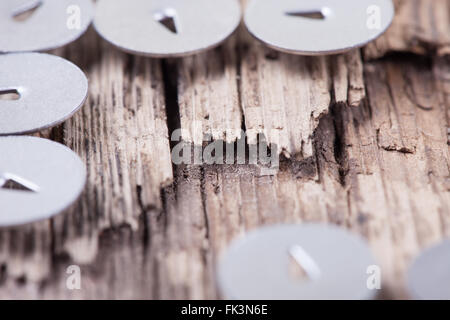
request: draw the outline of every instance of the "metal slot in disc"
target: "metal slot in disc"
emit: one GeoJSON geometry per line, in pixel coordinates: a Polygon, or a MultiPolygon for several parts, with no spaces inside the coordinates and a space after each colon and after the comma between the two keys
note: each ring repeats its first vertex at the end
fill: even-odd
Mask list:
{"type": "Polygon", "coordinates": [[[79,38],[87,29],[93,18],[94,12],[94,8],[91,0],[0,0],[0,53],[39,51],[44,51],[57,48],[65,45],[79,38]]]}
{"type": "Polygon", "coordinates": [[[15,226],[49,218],[69,208],[78,198],[84,187],[86,179],[86,171],[84,165],[78,156],[65,146],[46,139],[26,136],[12,136],[10,137],[0,137],[0,226],[15,226]]]}
{"type": "Polygon", "coordinates": [[[339,53],[363,46],[374,40],[385,32],[390,25],[394,17],[394,6],[391,0],[347,0],[343,1],[327,0],[302,1],[294,0],[251,0],[247,7],[244,20],[248,30],[253,36],[271,48],[288,53],[304,55],[322,55],[339,53]]]}
{"type": "Polygon", "coordinates": [[[69,118],[83,105],[88,93],[88,82],[83,72],[76,66],[70,62],[59,57],[46,54],[34,53],[15,53],[13,54],[0,55],[0,135],[9,135],[22,134],[34,132],[57,125],[69,118]],[[10,99],[3,99],[6,95],[10,95],[10,99]]]}
{"type": "Polygon", "coordinates": [[[239,25],[241,17],[240,4],[235,0],[135,0],[131,1],[115,0],[98,0],[94,25],[98,33],[106,40],[115,46],[129,53],[154,57],[178,57],[192,54],[215,47],[228,38],[239,25]]]}
{"type": "Polygon", "coordinates": [[[220,262],[218,272],[218,283],[225,297],[230,299],[257,300],[287,299],[291,300],[314,299],[369,299],[375,295],[375,291],[369,289],[367,283],[368,276],[367,269],[374,266],[375,262],[367,245],[362,239],[342,229],[328,225],[316,224],[306,224],[302,225],[282,225],[264,228],[251,232],[244,238],[235,242],[224,255],[220,262]],[[299,271],[292,272],[292,262],[299,271]]]}

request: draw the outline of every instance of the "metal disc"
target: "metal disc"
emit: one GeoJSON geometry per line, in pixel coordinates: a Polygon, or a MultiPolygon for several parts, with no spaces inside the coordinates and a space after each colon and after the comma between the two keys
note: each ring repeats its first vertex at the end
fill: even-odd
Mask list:
{"type": "Polygon", "coordinates": [[[447,240],[439,244],[424,251],[412,264],[408,272],[408,287],[413,298],[429,300],[450,300],[450,240],[447,240]]]}
{"type": "Polygon", "coordinates": [[[284,225],[263,228],[250,233],[243,239],[234,243],[223,257],[219,266],[218,275],[219,286],[227,299],[260,300],[285,299],[292,300],[315,299],[368,299],[374,295],[374,291],[369,290],[367,286],[367,268],[375,264],[369,248],[362,239],[336,227],[318,224],[306,224],[302,225],[284,225]],[[305,279],[296,279],[289,271],[294,256],[307,275],[305,279]]]}
{"type": "Polygon", "coordinates": [[[85,32],[93,19],[94,9],[91,0],[0,0],[0,52],[5,53],[11,52],[42,51],[57,48],[65,45],[75,40],[85,32]],[[27,15],[27,18],[19,19],[22,21],[17,21],[19,14],[27,15]]]}
{"type": "Polygon", "coordinates": [[[307,55],[319,55],[341,53],[364,45],[375,39],[385,32],[393,20],[394,14],[394,8],[392,0],[305,0],[301,1],[295,0],[252,0],[248,5],[245,15],[245,24],[252,35],[270,47],[288,53],[307,55]]]}
{"type": "Polygon", "coordinates": [[[171,57],[184,56],[215,47],[231,35],[240,23],[241,15],[240,6],[237,0],[133,0],[129,1],[117,0],[98,0],[94,25],[99,34],[106,40],[124,51],[135,54],[156,57],[171,57]]]}
{"type": "Polygon", "coordinates": [[[0,226],[11,226],[24,224],[48,218],[65,210],[77,200],[85,185],[86,173],[84,165],[76,154],[66,147],[50,140],[26,136],[12,136],[10,137],[0,137],[0,226]],[[13,184],[17,188],[10,188],[13,184]]]}
{"type": "Polygon", "coordinates": [[[88,88],[88,82],[83,72],[76,66],[70,62],[59,57],[46,54],[34,53],[16,53],[12,54],[0,55],[0,135],[8,135],[30,133],[57,125],[72,116],[83,104],[87,96],[88,88]],[[1,99],[1,94],[15,92],[19,95],[17,100],[9,100],[1,99]]]}

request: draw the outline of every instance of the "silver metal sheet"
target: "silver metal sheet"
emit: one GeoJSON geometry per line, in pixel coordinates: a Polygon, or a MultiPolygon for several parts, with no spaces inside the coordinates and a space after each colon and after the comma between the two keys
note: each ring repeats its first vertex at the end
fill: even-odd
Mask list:
{"type": "Polygon", "coordinates": [[[11,54],[0,55],[0,95],[5,92],[16,91],[20,97],[16,100],[6,100],[0,99],[0,135],[6,135],[30,133],[57,125],[70,117],[83,105],[88,93],[88,83],[84,74],[77,66],[66,60],[56,56],[38,53],[15,53],[11,54]]]}
{"type": "Polygon", "coordinates": [[[118,0],[100,0],[97,4],[97,8],[94,25],[100,35],[115,46],[129,53],[154,57],[175,57],[193,54],[216,46],[229,37],[240,23],[241,18],[240,3],[236,0],[132,0],[128,1],[118,0]],[[167,25],[162,22],[167,20],[167,25]]]}
{"type": "Polygon", "coordinates": [[[412,298],[428,300],[450,300],[450,239],[449,239],[422,252],[413,262],[408,272],[408,285],[412,298]]]}
{"type": "Polygon", "coordinates": [[[14,52],[43,51],[61,47],[75,40],[85,32],[93,19],[94,9],[91,0],[0,0],[0,53],[14,52]],[[18,14],[31,9],[35,9],[28,18],[22,21],[17,21],[14,17],[18,14]]]}
{"type": "Polygon", "coordinates": [[[0,226],[11,226],[24,224],[52,217],[70,207],[78,198],[84,188],[86,177],[86,171],[84,165],[76,154],[63,145],[44,139],[26,136],[0,137],[0,226]],[[5,187],[10,181],[25,188],[23,189],[9,189],[5,187]]]}
{"type": "Polygon", "coordinates": [[[368,273],[368,267],[376,264],[367,245],[362,239],[339,228],[327,225],[317,224],[304,224],[302,225],[282,225],[271,227],[267,227],[251,232],[242,239],[233,243],[220,261],[218,272],[218,281],[225,298],[246,300],[285,299],[293,300],[312,299],[365,299],[372,298],[376,291],[370,290],[367,285],[368,273]],[[289,273],[289,265],[293,256],[300,263],[307,275],[306,279],[296,279],[289,273]]]}
{"type": "Polygon", "coordinates": [[[287,0],[252,0],[248,5],[245,15],[245,24],[252,35],[270,47],[288,53],[306,55],[320,55],[340,53],[362,46],[372,41],[384,33],[391,23],[394,16],[394,8],[392,0],[287,0]]]}

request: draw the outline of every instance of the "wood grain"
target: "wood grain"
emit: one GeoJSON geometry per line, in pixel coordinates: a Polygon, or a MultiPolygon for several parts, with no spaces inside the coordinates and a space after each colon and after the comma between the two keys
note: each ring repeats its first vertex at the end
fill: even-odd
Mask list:
{"type": "Polygon", "coordinates": [[[396,12],[396,18],[390,28],[385,35],[367,46],[364,51],[366,58],[369,59],[379,58],[389,53],[396,52],[411,52],[422,55],[435,54],[441,56],[450,54],[450,0],[394,0],[396,12]]]}
{"type": "Polygon", "coordinates": [[[289,56],[267,49],[248,36],[242,28],[226,43],[215,50],[189,58],[167,61],[140,58],[121,53],[100,40],[93,30],[71,46],[53,52],[78,64],[88,74],[91,95],[82,110],[60,127],[38,134],[68,145],[80,155],[88,168],[88,185],[76,207],[52,220],[0,231],[0,298],[56,298],[60,299],[99,298],[197,299],[221,297],[215,285],[215,268],[221,254],[232,240],[259,226],[284,222],[293,223],[312,221],[337,224],[367,239],[382,268],[383,276],[382,298],[407,298],[404,282],[405,271],[412,258],[422,249],[450,235],[450,148],[447,140],[450,123],[450,60],[446,54],[445,32],[438,32],[449,18],[443,12],[449,1],[397,1],[402,8],[391,30],[380,40],[364,49],[337,56],[317,58],[289,56]],[[274,175],[261,175],[257,165],[172,165],[170,135],[181,127],[185,141],[201,146],[204,134],[233,144],[242,128],[249,133],[247,143],[254,144],[263,133],[268,142],[277,145],[281,156],[280,170],[274,175]],[[66,268],[72,264],[80,265],[82,272],[82,291],[66,289],[66,268]],[[435,18],[399,34],[399,30],[410,23],[404,10],[421,13],[427,12],[435,18]],[[422,34],[435,34],[417,47],[413,40],[419,29],[422,34]]]}

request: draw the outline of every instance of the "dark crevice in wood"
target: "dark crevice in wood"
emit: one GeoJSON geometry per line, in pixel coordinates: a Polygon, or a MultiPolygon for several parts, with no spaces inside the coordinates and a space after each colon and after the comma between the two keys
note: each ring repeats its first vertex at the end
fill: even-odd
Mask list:
{"type": "Polygon", "coordinates": [[[205,168],[203,165],[200,170],[201,176],[200,182],[201,196],[202,205],[203,213],[205,224],[206,231],[205,236],[206,239],[209,239],[210,235],[209,220],[207,208],[207,194],[205,184],[206,186],[205,168]]]}
{"type": "Polygon", "coordinates": [[[331,114],[333,118],[333,123],[335,131],[334,148],[334,153],[335,159],[339,166],[339,173],[340,183],[344,188],[346,185],[346,177],[349,171],[348,160],[346,149],[345,140],[345,132],[344,125],[345,121],[342,117],[343,111],[342,109],[347,107],[346,105],[336,104],[331,107],[331,114]]]}
{"type": "Polygon", "coordinates": [[[49,138],[54,141],[64,144],[64,135],[65,125],[64,123],[60,125],[51,129],[49,138]]]}
{"type": "Polygon", "coordinates": [[[321,154],[320,151],[319,147],[319,143],[316,139],[316,133],[320,125],[320,123],[318,127],[315,131],[314,134],[313,142],[314,160],[314,164],[317,174],[317,183],[321,183],[322,181],[322,172],[320,164],[320,160],[319,158],[321,154]]]}
{"type": "Polygon", "coordinates": [[[142,238],[144,250],[143,251],[145,257],[147,250],[147,248],[151,245],[150,224],[149,226],[150,220],[148,217],[149,211],[148,213],[148,208],[146,208],[142,199],[142,186],[138,185],[136,187],[136,191],[138,204],[140,208],[140,216],[142,220],[142,227],[143,229],[142,234],[142,238]]]}
{"type": "Polygon", "coordinates": [[[319,169],[317,163],[318,162],[316,152],[314,156],[300,160],[290,159],[286,158],[283,154],[280,157],[280,171],[283,172],[290,171],[296,179],[309,180],[316,180],[318,173],[319,169]]]}
{"type": "Polygon", "coordinates": [[[49,222],[50,243],[49,248],[50,246],[50,250],[51,256],[50,254],[51,264],[50,268],[54,269],[57,265],[58,258],[56,246],[56,238],[54,218],[51,218],[49,222]]]}
{"type": "Polygon", "coordinates": [[[3,263],[1,264],[0,265],[0,286],[4,285],[7,279],[7,265],[3,263]]]}
{"type": "MultiPolygon", "coordinates": [[[[178,97],[179,94],[178,89],[178,78],[179,74],[178,69],[178,60],[164,59],[161,62],[162,77],[164,90],[164,96],[166,112],[166,118],[168,130],[169,143],[171,152],[178,142],[171,140],[172,135],[175,130],[181,129],[181,120],[178,97]]],[[[173,181],[171,185],[160,189],[160,197],[162,206],[162,210],[158,216],[157,221],[164,217],[164,230],[167,231],[167,213],[168,215],[167,198],[172,191],[173,192],[175,203],[177,200],[177,183],[179,172],[178,166],[172,162],[173,181]],[[168,188],[173,188],[170,192],[168,188]]]]}
{"type": "MultiPolygon", "coordinates": [[[[176,60],[171,60],[165,59],[161,61],[164,90],[165,106],[170,148],[172,153],[172,151],[177,142],[172,140],[171,138],[174,131],[181,129],[181,118],[178,97],[179,94],[178,89],[178,78],[179,74],[178,69],[178,65],[176,60]]],[[[172,161],[172,171],[175,176],[176,173],[176,166],[172,161]]]]}
{"type": "Polygon", "coordinates": [[[162,209],[160,213],[157,218],[157,222],[164,218],[163,223],[163,229],[165,233],[167,230],[168,222],[167,215],[169,211],[168,205],[168,201],[167,197],[169,196],[170,188],[172,188],[172,186],[167,186],[169,187],[162,188],[160,191],[160,196],[162,209]]]}
{"type": "Polygon", "coordinates": [[[240,41],[237,41],[235,48],[236,60],[236,79],[237,93],[238,101],[241,112],[241,130],[246,133],[245,115],[243,103],[242,89],[241,84],[242,86],[242,69],[241,71],[242,65],[241,61],[243,58],[243,52],[244,48],[242,48],[242,45],[240,41]]]}
{"type": "Polygon", "coordinates": [[[25,286],[27,282],[27,278],[26,275],[22,275],[20,276],[15,279],[15,283],[20,287],[21,287],[25,286]]]}
{"type": "MultiPolygon", "coordinates": [[[[180,114],[178,96],[178,69],[177,64],[175,60],[161,60],[164,86],[164,92],[166,111],[168,131],[169,131],[169,140],[171,137],[173,132],[181,128],[180,114]]],[[[170,141],[171,150],[176,142],[170,141]]]]}
{"type": "MultiPolygon", "coordinates": [[[[412,103],[418,108],[425,111],[429,111],[433,110],[433,105],[427,106],[422,104],[418,101],[416,93],[413,87],[413,81],[411,78],[411,74],[404,69],[402,71],[403,79],[405,80],[404,91],[407,98],[412,103]]],[[[418,62],[414,64],[416,67],[421,69],[423,77],[427,77],[427,79],[423,82],[434,83],[433,75],[431,71],[433,68],[432,62],[428,61],[418,62]]],[[[418,60],[423,60],[422,58],[418,60]]],[[[435,90],[437,88],[432,88],[435,90]]],[[[417,59],[412,60],[416,61],[417,59]]],[[[415,62],[410,62],[413,63],[415,62]]]]}
{"type": "Polygon", "coordinates": [[[413,52],[401,51],[391,51],[380,57],[376,59],[366,59],[364,56],[364,51],[362,51],[362,59],[365,64],[370,63],[385,62],[389,62],[402,64],[410,62],[411,63],[421,64],[425,66],[431,67],[433,62],[433,55],[427,56],[417,54],[413,52]]]}

